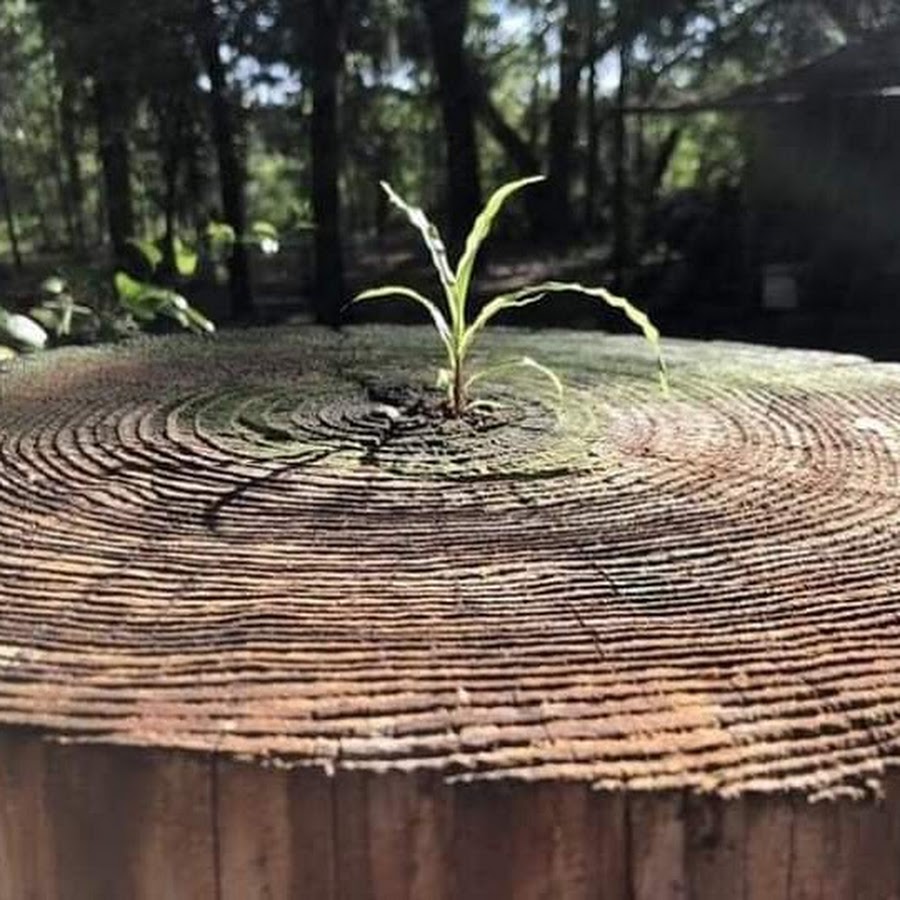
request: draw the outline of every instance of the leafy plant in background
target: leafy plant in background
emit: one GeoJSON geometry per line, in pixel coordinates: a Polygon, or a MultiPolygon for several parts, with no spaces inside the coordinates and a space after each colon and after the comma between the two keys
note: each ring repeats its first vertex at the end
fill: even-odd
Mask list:
{"type": "MultiPolygon", "coordinates": [[[[210,333],[215,330],[213,323],[189,303],[183,295],[173,289],[155,281],[145,281],[134,277],[123,270],[118,270],[114,277],[114,285],[121,306],[139,325],[148,325],[161,316],[172,319],[184,328],[192,331],[210,333]]],[[[173,261],[177,274],[183,277],[190,277],[197,270],[198,254],[189,248],[179,238],[173,241],[173,261]]],[[[147,240],[131,239],[130,244],[139,252],[150,272],[154,274],[159,271],[164,259],[163,253],[155,243],[147,240]]]]}
{"type": "Polygon", "coordinates": [[[446,249],[438,230],[421,209],[412,206],[400,197],[386,181],[380,184],[393,204],[404,212],[409,221],[420,233],[427,247],[443,288],[444,302],[440,304],[407,286],[389,285],[363,291],[349,302],[400,297],[422,306],[430,315],[446,351],[447,367],[440,370],[438,382],[447,389],[448,408],[452,416],[461,416],[468,408],[470,389],[476,382],[488,377],[498,369],[519,366],[533,368],[550,378],[560,392],[562,384],[553,372],[528,357],[511,361],[467,375],[465,365],[476,339],[487,324],[502,311],[530,305],[558,293],[580,293],[599,300],[620,311],[639,328],[656,353],[661,388],[667,390],[666,366],[661,352],[659,332],[648,316],[623,297],[618,296],[601,287],[589,287],[576,283],[548,281],[495,297],[486,304],[470,323],[467,314],[467,301],[477,255],[505,201],[520,189],[543,180],[543,176],[533,176],[505,184],[495,191],[475,221],[455,270],[450,265],[446,249]]]}
{"type": "MultiPolygon", "coordinates": [[[[121,269],[115,273],[111,290],[105,274],[85,267],[64,270],[42,281],[39,300],[26,313],[12,312],[0,306],[0,361],[22,353],[45,349],[48,345],[72,342],[91,343],[104,340],[116,340],[134,333],[161,318],[171,319],[183,328],[200,333],[212,333],[216,327],[178,291],[162,282],[165,253],[156,241],[134,237],[129,243],[139,256],[151,279],[137,277],[121,269]]],[[[264,254],[278,253],[280,246],[278,231],[269,222],[253,222],[248,235],[238,236],[228,224],[210,221],[205,233],[205,252],[213,263],[225,259],[237,241],[257,246],[264,254]]],[[[177,279],[190,279],[196,275],[203,255],[177,236],[172,240],[171,266],[177,279]]]]}
{"type": "Polygon", "coordinates": [[[20,352],[25,352],[43,349],[48,339],[48,334],[38,322],[26,315],[7,311],[4,307],[0,307],[0,361],[15,357],[20,352]]]}
{"type": "Polygon", "coordinates": [[[219,266],[229,256],[234,246],[238,242],[257,247],[265,256],[274,255],[280,251],[280,239],[278,230],[270,223],[259,220],[252,223],[248,235],[237,236],[232,226],[224,222],[212,221],[208,223],[204,235],[205,248],[212,262],[219,266]]]}
{"type": "Polygon", "coordinates": [[[27,313],[11,313],[0,307],[0,359],[8,359],[22,352],[30,352],[43,349],[50,343],[63,343],[76,340],[95,341],[102,330],[101,318],[95,309],[77,300],[67,281],[57,274],[44,280],[40,287],[41,295],[39,301],[30,308],[27,313]]]}
{"type": "Polygon", "coordinates": [[[114,282],[120,303],[140,325],[147,325],[155,321],[159,316],[170,318],[186,329],[201,333],[211,333],[215,331],[215,325],[187,301],[181,294],[170,288],[158,284],[137,280],[122,270],[115,273],[114,282]]]}
{"type": "Polygon", "coordinates": [[[104,330],[101,316],[96,308],[76,299],[76,292],[70,285],[68,281],[59,275],[54,275],[44,280],[41,285],[41,300],[29,309],[28,315],[46,330],[56,344],[71,341],[79,341],[92,342],[99,339],[104,330]]]}

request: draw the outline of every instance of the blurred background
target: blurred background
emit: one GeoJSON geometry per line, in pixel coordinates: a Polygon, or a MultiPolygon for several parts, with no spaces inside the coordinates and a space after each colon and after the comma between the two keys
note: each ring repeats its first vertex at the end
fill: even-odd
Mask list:
{"type": "MultiPolygon", "coordinates": [[[[665,333],[864,351],[882,359],[896,356],[900,308],[900,0],[412,0],[1,0],[0,16],[0,307],[9,313],[31,312],[58,340],[93,340],[118,331],[102,315],[123,302],[138,325],[153,325],[153,315],[141,315],[137,291],[176,291],[219,325],[299,319],[338,325],[346,299],[362,287],[396,280],[433,288],[427,255],[378,186],[383,179],[434,217],[454,253],[486,196],[506,180],[543,172],[548,180],[516,197],[504,212],[477,281],[479,298],[536,279],[563,277],[612,286],[649,311],[665,333]]],[[[582,300],[564,298],[518,316],[525,324],[616,327],[616,321],[582,300]]],[[[416,313],[390,304],[365,313],[404,319],[416,313]]]]}

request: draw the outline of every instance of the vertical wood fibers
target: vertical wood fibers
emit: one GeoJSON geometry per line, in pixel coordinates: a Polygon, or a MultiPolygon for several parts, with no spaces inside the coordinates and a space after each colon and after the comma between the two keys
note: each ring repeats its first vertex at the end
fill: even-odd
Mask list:
{"type": "Polygon", "coordinates": [[[290,771],[181,753],[52,744],[27,733],[0,731],[0,900],[193,900],[200,897],[227,900],[662,900],[832,900],[886,900],[900,897],[900,809],[896,782],[880,802],[841,800],[811,804],[791,794],[751,795],[733,800],[682,793],[610,793],[567,782],[447,784],[430,774],[290,771]]]}

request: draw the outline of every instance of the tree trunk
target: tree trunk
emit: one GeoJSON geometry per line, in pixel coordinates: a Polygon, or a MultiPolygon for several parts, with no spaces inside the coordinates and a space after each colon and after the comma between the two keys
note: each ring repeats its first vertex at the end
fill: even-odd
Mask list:
{"type": "Polygon", "coordinates": [[[585,0],[569,0],[560,39],[559,92],[551,111],[548,170],[548,180],[546,188],[548,222],[553,238],[562,242],[571,236],[574,225],[571,194],[572,188],[573,152],[578,116],[578,91],[583,61],[582,41],[585,19],[585,0]]]}
{"type": "Polygon", "coordinates": [[[76,250],[76,241],[75,228],[70,196],[63,171],[64,161],[58,116],[59,110],[55,108],[49,108],[47,114],[47,123],[52,149],[49,160],[56,189],[58,203],[64,224],[69,249],[76,250]]]}
{"type": "Polygon", "coordinates": [[[134,235],[134,214],[130,178],[130,155],[127,132],[128,120],[126,106],[122,98],[122,88],[98,73],[94,94],[94,99],[99,145],[99,150],[105,194],[107,219],[106,223],[115,260],[121,261],[125,254],[127,240],[134,235]]]}
{"type": "Polygon", "coordinates": [[[475,114],[477,106],[465,57],[464,40],[468,14],[468,0],[424,0],[424,9],[428,24],[433,58],[437,75],[439,97],[445,136],[450,254],[456,255],[461,249],[473,220],[481,209],[481,198],[478,151],[475,130],[475,114]]]}
{"type": "Polygon", "coordinates": [[[82,253],[86,247],[84,214],[84,190],[78,151],[77,116],[75,105],[74,86],[69,76],[63,76],[59,113],[60,117],[60,141],[66,172],[66,185],[67,201],[72,222],[73,241],[75,252],[82,253]]]}
{"type": "Polygon", "coordinates": [[[14,265],[16,269],[22,269],[22,259],[9,188],[2,145],[0,145],[0,195],[2,195],[3,211],[14,265]]]}
{"type": "Polygon", "coordinates": [[[614,196],[614,238],[613,259],[615,288],[620,291],[626,288],[627,269],[630,263],[630,226],[628,188],[627,153],[627,103],[632,51],[631,38],[623,33],[620,48],[620,75],[617,93],[614,138],[614,165],[615,173],[614,196]]]}
{"type": "MultiPolygon", "coordinates": [[[[518,133],[504,118],[502,114],[487,94],[486,88],[477,88],[476,92],[479,117],[483,125],[503,149],[521,177],[526,177],[541,173],[541,165],[529,142],[522,138],[518,133]]],[[[523,196],[527,212],[532,240],[539,240],[546,227],[544,212],[545,206],[543,194],[538,190],[528,190],[523,196]]]]}
{"type": "Polygon", "coordinates": [[[588,77],[586,107],[586,125],[587,137],[585,175],[584,224],[586,231],[591,231],[595,223],[599,182],[598,133],[599,125],[597,111],[597,52],[598,0],[589,0],[588,19],[588,77]]]}
{"type": "Polygon", "coordinates": [[[314,312],[319,322],[333,326],[338,326],[345,297],[343,256],[341,242],[341,217],[339,181],[340,164],[339,113],[339,84],[343,63],[342,32],[345,0],[314,0],[313,7],[314,50],[312,83],[313,99],[312,126],[312,198],[315,223],[314,242],[315,249],[314,312]]]}
{"type": "Polygon", "coordinates": [[[179,148],[175,143],[169,141],[167,146],[163,149],[162,171],[164,184],[164,223],[163,246],[163,261],[165,270],[169,275],[174,275],[176,271],[174,246],[178,172],[180,163],[179,148]]]}
{"type": "Polygon", "coordinates": [[[225,68],[221,55],[219,31],[213,0],[198,0],[198,37],[203,60],[210,83],[210,111],[213,135],[218,161],[222,214],[226,223],[233,229],[236,237],[228,262],[232,317],[238,319],[253,318],[255,311],[251,286],[248,255],[244,239],[246,235],[245,174],[237,145],[233,113],[228,96],[228,88],[225,68]]]}

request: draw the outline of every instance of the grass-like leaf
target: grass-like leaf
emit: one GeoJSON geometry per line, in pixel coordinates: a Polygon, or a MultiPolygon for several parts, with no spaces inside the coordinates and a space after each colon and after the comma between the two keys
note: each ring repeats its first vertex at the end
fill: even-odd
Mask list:
{"type": "MultiPolygon", "coordinates": [[[[479,250],[492,229],[493,223],[507,199],[518,191],[527,186],[545,180],[543,176],[531,176],[508,183],[500,187],[493,193],[476,219],[466,241],[465,247],[456,270],[456,286],[457,302],[465,303],[479,250]]],[[[465,320],[465,308],[460,311],[460,322],[465,320]]]]}
{"type": "Polygon", "coordinates": [[[437,305],[432,301],[409,287],[388,285],[363,291],[355,296],[349,303],[353,304],[367,300],[385,299],[391,297],[401,296],[418,304],[427,310],[433,321],[442,340],[447,348],[448,353],[452,353],[452,335],[450,327],[446,319],[437,305]]]}
{"type": "Polygon", "coordinates": [[[469,388],[500,369],[521,366],[533,368],[548,378],[561,394],[562,383],[554,372],[529,357],[482,370],[465,379],[463,370],[466,358],[474,342],[485,326],[501,311],[531,305],[555,293],[577,293],[592,297],[622,312],[641,332],[656,353],[660,382],[664,392],[668,390],[667,370],[661,349],[659,332],[646,314],[628,300],[601,287],[589,287],[577,283],[550,281],[496,297],[486,304],[471,324],[467,323],[467,298],[478,253],[505,201],[520,189],[543,180],[543,176],[533,176],[508,183],[494,192],[474,223],[455,271],[450,267],[445,246],[438,231],[422,210],[407,203],[385,182],[380,182],[391,202],[401,210],[423,238],[444,290],[446,314],[437,303],[408,287],[391,285],[364,291],[349,302],[399,296],[416,303],[427,310],[447,351],[449,367],[439,371],[439,384],[447,388],[451,414],[458,416],[465,412],[469,388]]]}
{"type": "Polygon", "coordinates": [[[456,325],[456,302],[455,298],[456,280],[448,260],[447,250],[437,227],[428,219],[423,210],[406,202],[385,180],[379,183],[393,205],[403,211],[409,221],[420,233],[431,257],[432,262],[442,284],[448,304],[452,324],[456,325]]]}
{"type": "Polygon", "coordinates": [[[489,379],[500,372],[515,368],[529,368],[536,371],[550,381],[561,400],[564,394],[564,386],[558,375],[551,369],[528,356],[518,359],[496,364],[480,370],[468,378],[465,384],[467,390],[477,382],[489,379]]]}
{"type": "Polygon", "coordinates": [[[477,334],[494,316],[506,309],[526,306],[544,299],[547,295],[555,293],[569,293],[580,294],[599,299],[608,306],[621,310],[629,320],[640,329],[644,337],[651,346],[656,354],[660,383],[663,390],[668,391],[667,369],[662,352],[659,331],[646,314],[624,297],[617,295],[602,287],[590,287],[574,282],[564,282],[550,281],[526,287],[518,291],[495,298],[486,305],[470,327],[470,334],[464,352],[477,334]]]}

